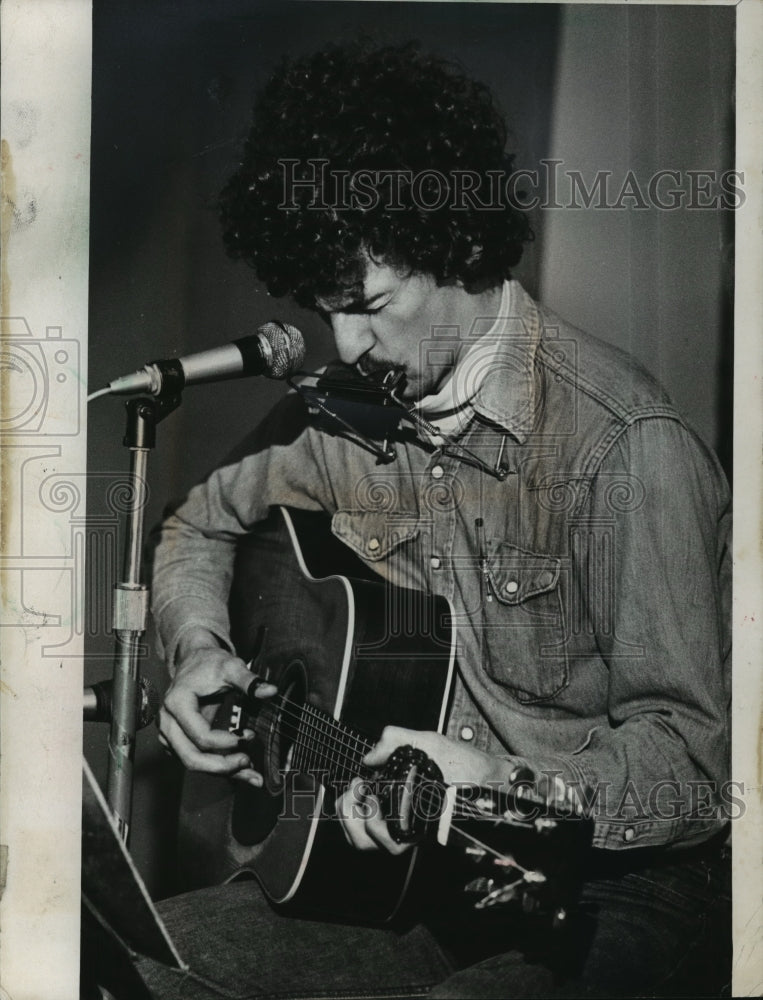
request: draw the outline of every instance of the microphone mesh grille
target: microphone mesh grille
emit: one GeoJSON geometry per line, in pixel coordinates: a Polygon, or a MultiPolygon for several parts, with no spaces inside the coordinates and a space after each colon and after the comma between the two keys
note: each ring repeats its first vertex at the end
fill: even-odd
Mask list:
{"type": "Polygon", "coordinates": [[[286,378],[298,370],[303,364],[305,353],[305,347],[303,337],[300,331],[291,325],[275,321],[271,321],[259,327],[258,332],[269,343],[272,353],[271,360],[267,370],[263,374],[272,379],[282,379],[286,378]]]}

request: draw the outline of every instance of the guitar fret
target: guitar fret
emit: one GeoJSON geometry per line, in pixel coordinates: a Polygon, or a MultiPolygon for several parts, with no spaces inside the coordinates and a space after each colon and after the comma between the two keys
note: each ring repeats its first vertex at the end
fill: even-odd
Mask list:
{"type": "Polygon", "coordinates": [[[361,770],[362,758],[372,745],[354,731],[339,723],[329,715],[308,704],[300,706],[300,717],[296,725],[297,732],[294,740],[295,750],[292,761],[292,766],[304,771],[326,773],[331,779],[346,783],[361,770]]]}
{"type": "Polygon", "coordinates": [[[305,744],[299,737],[300,730],[304,713],[303,711],[297,726],[297,736],[294,741],[293,745],[294,747],[292,759],[292,769],[298,771],[305,771],[305,744]]]}

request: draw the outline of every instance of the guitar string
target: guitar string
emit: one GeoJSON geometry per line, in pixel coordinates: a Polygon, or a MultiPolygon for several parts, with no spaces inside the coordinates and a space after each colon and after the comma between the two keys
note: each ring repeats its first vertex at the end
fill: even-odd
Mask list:
{"type": "MultiPolygon", "coordinates": [[[[313,736],[307,735],[302,740],[300,726],[306,723],[305,714],[309,713],[311,717],[308,727],[319,736],[330,736],[329,732],[321,728],[320,723],[329,729],[333,729],[342,736],[350,735],[356,744],[360,744],[365,752],[372,748],[373,744],[357,734],[353,735],[349,727],[343,727],[321,710],[308,704],[293,702],[282,695],[281,702],[284,716],[291,714],[295,732],[286,735],[292,736],[298,749],[307,749],[311,756],[326,757],[326,751],[315,746],[313,736]]],[[[340,741],[334,736],[334,754],[346,759],[341,765],[335,769],[335,776],[341,780],[349,780],[357,773],[357,769],[362,766],[361,759],[363,755],[357,746],[353,747],[346,740],[340,741]],[[342,744],[354,751],[350,754],[342,748],[342,744]]],[[[478,807],[457,790],[457,804],[453,814],[459,818],[492,819],[497,825],[506,822],[502,817],[478,807]]],[[[422,804],[431,808],[441,797],[444,783],[431,781],[420,792],[422,804]]],[[[317,766],[317,762],[304,761],[309,766],[317,766]]],[[[331,767],[327,765],[326,770],[331,773],[331,767]]]]}
{"type": "MultiPolygon", "coordinates": [[[[451,823],[450,829],[456,834],[491,856],[498,862],[520,873],[522,882],[526,880],[531,871],[518,862],[513,855],[508,855],[489,845],[479,838],[456,825],[451,823]]],[[[462,794],[456,791],[457,800],[454,806],[453,818],[464,819],[489,819],[494,821],[495,826],[502,821],[497,817],[477,808],[462,798],[461,807],[463,811],[459,811],[458,799],[462,794]],[[469,806],[471,811],[464,810],[465,805],[469,806]]],[[[298,710],[290,714],[304,723],[306,716],[311,715],[315,722],[331,723],[332,727],[341,733],[341,728],[331,722],[330,718],[312,706],[290,702],[298,710]]],[[[298,749],[302,749],[309,745],[301,738],[298,724],[295,728],[295,743],[298,749]]],[[[442,796],[441,791],[445,786],[440,783],[432,781],[427,784],[438,788],[438,795],[430,795],[429,804],[436,798],[441,801],[442,796]]],[[[373,745],[363,738],[355,735],[354,740],[369,748],[373,745]]],[[[353,768],[343,764],[349,777],[361,762],[357,759],[353,768]]],[[[285,710],[288,699],[282,697],[283,706],[285,710]]],[[[320,732],[320,726],[311,726],[320,732]]],[[[315,746],[310,746],[310,750],[315,750],[315,746]]]]}
{"type": "MultiPolygon", "coordinates": [[[[306,762],[316,767],[321,757],[325,757],[326,753],[325,745],[326,739],[333,740],[335,756],[344,758],[341,765],[352,775],[358,767],[362,767],[362,757],[372,748],[373,744],[358,736],[350,736],[356,745],[344,740],[340,743],[330,731],[331,727],[341,732],[340,727],[330,723],[329,717],[322,716],[312,706],[291,702],[284,698],[282,702],[283,710],[281,718],[285,719],[291,714],[291,722],[294,727],[293,732],[285,735],[298,736],[306,729],[303,739],[297,741],[300,749],[309,751],[309,756],[318,759],[306,762]],[[287,711],[290,706],[295,706],[296,711],[287,711]]],[[[327,765],[326,770],[332,771],[327,765]]]]}
{"type": "Polygon", "coordinates": [[[475,836],[460,828],[454,827],[454,831],[460,836],[470,841],[481,849],[493,855],[500,861],[508,862],[508,867],[513,867],[520,871],[525,876],[529,874],[530,870],[517,862],[513,856],[507,856],[496,849],[485,843],[475,836]]]}
{"type": "MultiPolygon", "coordinates": [[[[325,726],[329,720],[318,710],[311,706],[299,705],[299,712],[291,712],[293,721],[289,720],[294,727],[293,732],[284,734],[293,738],[297,750],[307,749],[309,756],[326,757],[326,749],[318,750],[314,743],[314,735],[303,733],[302,728],[312,729],[314,734],[321,736],[329,735],[320,726],[321,721],[325,726]],[[308,712],[312,715],[312,720],[305,717],[308,712]]],[[[359,751],[358,747],[351,748],[354,752],[349,754],[334,736],[333,755],[345,758],[338,767],[334,767],[335,776],[342,780],[348,779],[356,775],[358,768],[362,768],[362,758],[364,754],[359,751]]],[[[431,807],[441,797],[443,784],[431,781],[431,790],[424,802],[431,807]]],[[[370,750],[373,744],[360,737],[353,737],[354,741],[361,744],[364,751],[370,750]]],[[[470,804],[472,815],[483,815],[470,804]]],[[[319,763],[306,760],[307,765],[319,763]]],[[[352,746],[343,740],[344,747],[352,746]]],[[[341,732],[340,726],[331,726],[341,732]]],[[[289,713],[283,712],[282,719],[289,713]]],[[[332,768],[328,766],[326,770],[331,772],[332,768]]]]}
{"type": "MultiPolygon", "coordinates": [[[[524,879],[530,871],[519,863],[513,856],[509,856],[486,843],[481,839],[457,826],[452,824],[452,831],[490,855],[521,873],[524,879]]],[[[465,819],[489,819],[494,821],[496,825],[500,823],[500,819],[475,807],[472,803],[466,802],[457,790],[457,801],[454,807],[454,818],[465,819]],[[459,811],[458,797],[461,797],[461,811],[459,811]],[[469,810],[464,809],[468,806],[469,810]]],[[[293,706],[298,710],[291,712],[292,716],[304,722],[306,716],[311,716],[315,722],[327,724],[330,720],[323,714],[312,706],[290,702],[289,707],[293,706]]],[[[299,727],[295,727],[295,742],[299,748],[304,748],[308,745],[300,737],[299,727]]],[[[428,783],[433,787],[438,786],[438,794],[430,796],[429,805],[436,798],[441,799],[441,789],[445,786],[433,781],[428,783]]],[[[373,745],[361,737],[355,737],[355,741],[361,743],[367,748],[373,745]]],[[[351,775],[359,763],[357,759],[353,768],[343,765],[351,775]]],[[[341,732],[340,726],[332,724],[331,727],[341,732]]],[[[284,709],[288,699],[282,698],[284,709]]]]}
{"type": "MultiPolygon", "coordinates": [[[[344,729],[322,711],[308,704],[294,702],[281,696],[282,718],[291,715],[290,723],[293,727],[293,732],[284,734],[292,737],[297,748],[307,750],[311,756],[325,759],[327,751],[314,744],[315,736],[302,733],[300,726],[306,726],[319,736],[329,736],[332,728],[342,736],[349,735],[358,746],[354,747],[344,739],[340,740],[333,736],[335,756],[346,758],[335,770],[335,777],[341,780],[347,780],[355,776],[365,753],[373,747],[373,743],[358,735],[353,735],[349,728],[344,729]],[[311,717],[308,723],[307,712],[311,717]],[[320,723],[326,728],[322,729],[320,723]]],[[[506,822],[501,817],[478,807],[457,790],[453,816],[462,819],[492,819],[497,825],[506,822]]],[[[420,791],[420,802],[431,809],[441,799],[445,784],[431,780],[420,791]]],[[[319,761],[308,761],[303,762],[309,766],[317,767],[319,761]]],[[[324,769],[329,772],[333,769],[328,766],[324,769]]]]}
{"type": "MultiPolygon", "coordinates": [[[[297,766],[317,767],[321,758],[326,758],[326,750],[316,748],[313,735],[303,734],[299,726],[305,726],[319,736],[327,735],[320,725],[322,721],[341,732],[341,728],[314,706],[289,702],[298,708],[297,712],[291,712],[292,717],[298,719],[293,731],[283,733],[293,739],[296,750],[293,763],[297,766]],[[303,760],[298,753],[301,749],[308,751],[307,758],[318,756],[319,760],[303,760]],[[312,715],[312,724],[307,724],[306,713],[312,715]]],[[[457,791],[453,814],[458,819],[492,820],[497,824],[504,824],[506,820],[474,804],[461,792],[457,791]]],[[[354,755],[335,747],[333,754],[346,759],[333,769],[329,760],[325,769],[340,781],[350,781],[362,766],[360,750],[354,747],[354,755]]],[[[419,804],[425,808],[427,815],[432,815],[435,807],[442,801],[444,783],[429,780],[419,790],[419,804]]],[[[373,744],[359,736],[353,736],[355,742],[360,743],[364,751],[370,750],[373,744]]],[[[284,711],[282,718],[288,714],[284,711]]]]}
{"type": "MultiPolygon", "coordinates": [[[[486,843],[481,839],[457,826],[452,824],[451,828],[454,832],[496,859],[505,863],[507,867],[511,867],[521,873],[523,877],[529,875],[529,870],[516,861],[513,856],[509,856],[486,843]]],[[[489,819],[500,822],[498,818],[475,807],[471,803],[462,801],[461,806],[465,804],[471,807],[472,811],[458,812],[458,803],[454,808],[454,817],[461,819],[489,819]]],[[[312,712],[316,719],[321,722],[321,714],[312,706],[301,705],[304,712],[312,712]]],[[[299,748],[304,748],[306,744],[300,740],[298,729],[296,733],[295,742],[299,748]]],[[[444,786],[439,783],[432,781],[427,783],[441,790],[444,786]]],[[[441,799],[441,794],[430,797],[430,806],[434,798],[441,799]]],[[[366,740],[359,738],[367,746],[371,745],[366,740]]],[[[356,769],[347,768],[350,774],[356,769]]],[[[457,797],[461,794],[457,791],[457,797]]]]}
{"type": "MultiPolygon", "coordinates": [[[[493,820],[497,825],[505,822],[502,818],[479,808],[469,801],[462,793],[456,790],[457,799],[454,806],[453,817],[460,819],[470,819],[493,820]]],[[[425,783],[419,790],[419,803],[424,809],[425,815],[432,815],[434,811],[434,806],[440,806],[446,785],[426,778],[425,783]]],[[[357,774],[357,769],[360,764],[359,760],[355,760],[352,767],[348,764],[342,764],[334,769],[333,777],[342,782],[348,781],[357,774]]],[[[294,745],[298,750],[307,748],[314,749],[312,743],[302,739],[299,729],[295,729],[294,733],[286,733],[294,738],[294,745]]],[[[297,769],[303,764],[295,754],[294,763],[297,769]]],[[[307,761],[303,763],[309,767],[311,762],[307,761]]],[[[326,770],[330,772],[331,768],[327,766],[326,770]]]]}

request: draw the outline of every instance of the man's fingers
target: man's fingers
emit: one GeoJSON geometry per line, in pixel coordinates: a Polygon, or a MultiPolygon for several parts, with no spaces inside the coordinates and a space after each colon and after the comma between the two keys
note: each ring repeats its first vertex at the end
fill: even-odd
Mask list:
{"type": "Polygon", "coordinates": [[[262,787],[264,783],[263,777],[260,773],[249,767],[236,772],[231,775],[231,779],[243,782],[258,788],[262,787]]]}
{"type": "Polygon", "coordinates": [[[259,698],[272,696],[278,690],[275,686],[257,678],[243,661],[230,655],[224,661],[222,665],[222,679],[225,686],[236,689],[245,694],[259,698]]]}
{"type": "Polygon", "coordinates": [[[250,683],[247,689],[247,696],[259,699],[263,699],[271,697],[278,693],[278,688],[273,684],[255,677],[250,683]]]}
{"type": "Polygon", "coordinates": [[[393,840],[389,833],[386,821],[382,815],[380,802],[371,795],[367,801],[372,804],[365,822],[365,832],[375,845],[393,855],[399,855],[409,850],[411,845],[407,844],[400,844],[393,840]]]}
{"type": "Polygon", "coordinates": [[[395,726],[386,726],[382,732],[380,739],[372,749],[364,758],[363,763],[371,767],[378,767],[384,764],[392,753],[400,746],[406,745],[418,747],[421,733],[395,726]]]}
{"type": "Polygon", "coordinates": [[[345,837],[350,845],[359,850],[365,851],[377,849],[377,843],[365,832],[365,822],[369,808],[366,802],[365,785],[360,778],[355,778],[340,798],[337,805],[337,814],[340,820],[345,837]]]}
{"type": "Polygon", "coordinates": [[[379,800],[369,792],[368,783],[356,777],[338,802],[338,813],[346,839],[356,849],[364,851],[383,849],[391,854],[398,855],[409,849],[409,845],[397,844],[389,835],[386,822],[383,817],[379,800]]]}
{"type": "MultiPolygon", "coordinates": [[[[183,732],[188,739],[204,752],[229,752],[238,748],[240,737],[223,729],[214,729],[199,710],[197,693],[189,689],[177,688],[168,693],[162,713],[172,719],[183,732]]],[[[162,718],[161,730],[170,738],[170,733],[162,718]]]]}
{"type": "MultiPolygon", "coordinates": [[[[169,745],[187,769],[223,775],[232,775],[245,769],[251,770],[251,762],[248,756],[241,752],[224,753],[220,752],[204,753],[191,741],[175,719],[166,712],[162,722],[161,734],[163,745],[169,745]]],[[[238,743],[234,736],[234,744],[238,743]]]]}

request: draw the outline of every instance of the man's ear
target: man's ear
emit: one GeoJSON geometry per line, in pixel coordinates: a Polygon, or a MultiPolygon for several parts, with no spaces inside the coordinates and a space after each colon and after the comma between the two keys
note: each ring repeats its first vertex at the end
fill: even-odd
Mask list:
{"type": "MultiPolygon", "coordinates": [[[[476,263],[482,256],[484,248],[482,244],[478,243],[474,243],[471,248],[470,253],[465,262],[465,266],[470,266],[476,263]]],[[[460,278],[456,278],[455,281],[448,282],[460,288],[465,288],[465,282],[460,278]]]]}
{"type": "Polygon", "coordinates": [[[466,261],[466,264],[471,265],[478,261],[482,256],[484,248],[482,244],[476,243],[472,245],[470,254],[466,261]]]}

